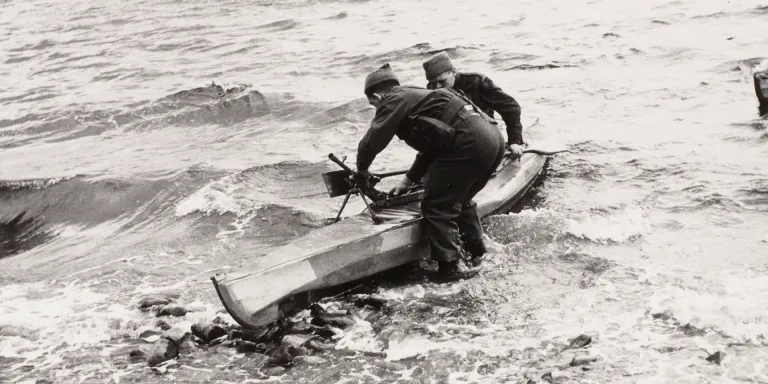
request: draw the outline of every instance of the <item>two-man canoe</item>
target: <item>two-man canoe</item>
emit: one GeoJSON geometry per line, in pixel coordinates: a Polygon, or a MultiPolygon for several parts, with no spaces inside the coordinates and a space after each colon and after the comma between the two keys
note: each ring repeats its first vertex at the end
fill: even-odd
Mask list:
{"type": "MultiPolygon", "coordinates": [[[[365,211],[314,231],[287,244],[256,260],[254,264],[243,270],[212,277],[213,283],[222,302],[231,316],[244,328],[256,328],[278,320],[280,304],[298,294],[348,283],[418,260],[428,254],[428,242],[423,232],[418,200],[402,206],[380,209],[375,213],[385,221],[380,224],[374,224],[369,213],[365,211]]],[[[481,218],[511,209],[524,195],[534,183],[545,165],[546,155],[528,152],[518,159],[505,161],[485,187],[474,199],[478,205],[477,209],[481,218]]]]}

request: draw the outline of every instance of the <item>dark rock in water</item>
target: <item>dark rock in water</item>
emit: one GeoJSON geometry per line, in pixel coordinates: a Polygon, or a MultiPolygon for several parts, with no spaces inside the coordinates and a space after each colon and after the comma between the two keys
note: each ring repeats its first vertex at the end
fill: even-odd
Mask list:
{"type": "Polygon", "coordinates": [[[160,335],[161,332],[158,331],[153,329],[148,329],[143,331],[139,334],[139,338],[145,338],[156,335],[160,335]]]}
{"type": "Polygon", "coordinates": [[[713,354],[710,354],[706,359],[706,361],[714,363],[720,365],[722,361],[725,356],[725,352],[718,351],[713,354]]]}
{"type": "Polygon", "coordinates": [[[317,330],[316,333],[322,337],[332,339],[339,338],[343,336],[344,332],[340,329],[334,327],[330,325],[326,325],[317,330]]]}
{"type": "Polygon", "coordinates": [[[155,323],[157,327],[164,331],[168,330],[172,328],[172,326],[168,324],[165,320],[159,319],[155,323]]]}
{"type": "Polygon", "coordinates": [[[294,357],[293,353],[295,348],[288,344],[283,344],[272,353],[268,359],[267,364],[272,365],[287,365],[292,363],[294,357]]]}
{"type": "Polygon", "coordinates": [[[317,316],[325,314],[325,310],[322,306],[317,303],[314,303],[309,306],[311,316],[317,316]]]}
{"type": "Polygon", "coordinates": [[[258,342],[266,340],[270,330],[269,326],[253,330],[247,329],[249,330],[243,330],[242,332],[241,339],[249,341],[258,342]]]}
{"type": "Polygon", "coordinates": [[[286,371],[287,370],[283,367],[280,366],[276,367],[272,367],[266,370],[265,371],[264,373],[269,376],[279,376],[283,375],[286,371]]]}
{"type": "Polygon", "coordinates": [[[143,361],[147,361],[147,354],[142,350],[138,349],[134,349],[129,352],[129,355],[131,363],[137,363],[143,361]]]}
{"type": "Polygon", "coordinates": [[[358,307],[372,306],[375,309],[380,309],[385,305],[385,301],[381,299],[376,298],[369,296],[359,298],[355,300],[355,305],[358,307]]]}
{"type": "Polygon", "coordinates": [[[279,326],[277,325],[274,325],[270,326],[265,336],[260,341],[266,342],[269,341],[275,341],[281,338],[284,333],[283,329],[279,326]]]}
{"type": "Polygon", "coordinates": [[[227,332],[221,327],[217,325],[208,325],[196,324],[191,326],[191,332],[204,343],[208,343],[215,339],[227,335],[227,332]]]}
{"type": "Polygon", "coordinates": [[[296,357],[301,356],[308,356],[309,354],[309,352],[307,348],[303,347],[297,347],[291,350],[291,352],[292,356],[296,357]]]}
{"type": "Polygon", "coordinates": [[[173,306],[169,305],[169,306],[164,307],[157,313],[156,317],[169,316],[180,317],[184,316],[189,312],[186,308],[179,306],[173,306]]]}
{"type": "Polygon", "coordinates": [[[477,372],[482,375],[490,375],[494,373],[499,367],[499,363],[494,363],[490,362],[492,363],[485,363],[481,365],[477,368],[477,372]]]}
{"type": "Polygon", "coordinates": [[[386,370],[391,371],[401,371],[406,369],[408,368],[404,365],[399,363],[387,361],[375,361],[374,364],[379,367],[386,370]]]}
{"type": "Polygon", "coordinates": [[[177,357],[179,352],[177,344],[166,338],[160,338],[155,344],[147,359],[147,361],[150,366],[155,366],[163,362],[177,357]]]}
{"type": "Polygon", "coordinates": [[[289,330],[288,329],[288,333],[293,334],[308,334],[314,332],[316,329],[316,327],[312,325],[305,322],[299,322],[292,324],[289,330]]]}
{"type": "Polygon", "coordinates": [[[228,332],[228,338],[229,340],[240,339],[244,339],[244,332],[239,330],[233,330],[228,332]]]}
{"type": "Polygon", "coordinates": [[[320,341],[313,339],[311,339],[306,342],[306,347],[312,350],[320,352],[327,351],[333,348],[332,347],[332,346],[324,343],[320,341]]]}
{"type": "Polygon", "coordinates": [[[678,328],[687,336],[702,336],[706,334],[706,332],[705,331],[700,329],[693,326],[689,323],[685,325],[678,328]]]}
{"type": "Polygon", "coordinates": [[[141,300],[140,300],[139,304],[139,308],[141,309],[145,309],[160,305],[168,305],[172,301],[166,298],[159,298],[149,297],[141,300]]]}
{"type": "Polygon", "coordinates": [[[245,340],[238,340],[236,343],[236,347],[237,351],[243,353],[256,352],[258,349],[258,344],[254,342],[245,340]]]}
{"type": "Polygon", "coordinates": [[[570,341],[570,343],[569,347],[572,348],[581,348],[586,346],[590,344],[592,340],[590,336],[583,334],[579,336],[570,341]]]}
{"type": "Polygon", "coordinates": [[[178,347],[179,351],[180,354],[184,354],[184,355],[192,353],[193,351],[197,349],[197,347],[196,343],[191,340],[187,339],[180,343],[178,347]]]}
{"type": "Polygon", "coordinates": [[[671,313],[668,311],[666,311],[662,313],[656,313],[652,314],[653,319],[660,319],[665,321],[670,319],[673,317],[671,313]]]}
{"type": "Polygon", "coordinates": [[[570,366],[576,366],[589,364],[597,361],[598,360],[598,356],[581,355],[574,357],[572,361],[570,362],[570,366]]]}
{"type": "Polygon", "coordinates": [[[324,315],[314,316],[310,324],[321,327],[327,325],[343,329],[349,328],[355,324],[354,320],[348,317],[329,317],[324,315]]]}

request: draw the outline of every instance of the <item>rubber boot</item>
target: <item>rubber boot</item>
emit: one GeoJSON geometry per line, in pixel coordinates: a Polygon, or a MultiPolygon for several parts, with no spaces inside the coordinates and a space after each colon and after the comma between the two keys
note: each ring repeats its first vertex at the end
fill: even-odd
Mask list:
{"type": "Polygon", "coordinates": [[[438,261],[438,273],[434,276],[434,280],[444,283],[451,282],[473,278],[478,275],[479,271],[480,270],[467,268],[461,260],[453,260],[455,261],[446,262],[438,261]]]}
{"type": "Polygon", "coordinates": [[[463,248],[469,256],[468,258],[468,262],[471,266],[476,267],[481,265],[484,259],[484,255],[487,251],[482,239],[478,239],[469,241],[463,244],[463,248]]]}

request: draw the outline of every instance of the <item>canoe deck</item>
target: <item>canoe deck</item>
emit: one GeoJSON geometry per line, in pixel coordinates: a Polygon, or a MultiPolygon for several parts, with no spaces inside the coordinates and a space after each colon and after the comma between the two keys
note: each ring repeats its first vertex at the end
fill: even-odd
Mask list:
{"type": "MultiPolygon", "coordinates": [[[[428,242],[422,230],[419,202],[413,202],[402,206],[382,209],[375,212],[384,222],[380,224],[373,223],[368,212],[363,212],[314,231],[289,243],[258,259],[242,270],[212,277],[212,281],[223,304],[232,317],[244,328],[255,328],[271,323],[280,317],[280,305],[299,294],[352,282],[420,259],[428,255],[428,242]]],[[[524,154],[521,158],[504,163],[486,186],[475,198],[480,218],[509,210],[518,202],[534,183],[544,166],[547,157],[535,154],[524,154]]]]}

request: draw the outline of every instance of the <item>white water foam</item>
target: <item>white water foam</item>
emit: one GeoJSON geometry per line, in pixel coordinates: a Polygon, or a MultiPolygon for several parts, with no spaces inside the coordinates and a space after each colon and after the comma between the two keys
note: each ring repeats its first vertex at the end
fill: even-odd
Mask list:
{"type": "Polygon", "coordinates": [[[577,218],[568,221],[568,225],[567,232],[579,238],[589,240],[596,243],[605,244],[612,242],[619,243],[625,242],[649,233],[651,228],[650,222],[647,218],[646,210],[638,206],[634,206],[615,213],[604,215],[597,215],[586,213],[577,218]]]}

